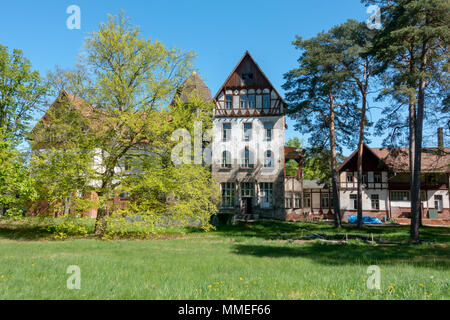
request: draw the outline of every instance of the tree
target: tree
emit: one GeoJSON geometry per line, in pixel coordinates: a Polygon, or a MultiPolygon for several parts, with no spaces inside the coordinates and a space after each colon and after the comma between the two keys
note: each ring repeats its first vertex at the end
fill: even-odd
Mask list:
{"type": "Polygon", "coordinates": [[[346,72],[339,63],[339,53],[334,48],[335,41],[329,33],[320,33],[317,37],[307,40],[302,40],[299,36],[293,43],[298,49],[303,50],[298,62],[300,66],[284,75],[286,81],[282,88],[288,91],[286,96],[289,104],[287,112],[297,121],[295,128],[300,131],[311,135],[309,141],[315,153],[319,153],[326,149],[330,150],[330,168],[334,203],[335,227],[341,227],[341,221],[337,172],[337,152],[344,144],[349,145],[354,144],[355,135],[353,130],[357,123],[358,115],[355,105],[356,92],[353,86],[344,81],[346,72]]]}
{"type": "Polygon", "coordinates": [[[192,69],[193,53],[165,47],[162,43],[143,39],[138,28],[130,25],[128,19],[120,14],[116,16],[109,16],[107,23],[101,24],[98,31],[90,34],[87,40],[84,54],[78,68],[73,71],[53,73],[50,77],[53,83],[63,84],[65,90],[76,94],[77,99],[85,102],[88,111],[84,114],[88,121],[88,136],[83,130],[81,136],[76,134],[70,138],[74,140],[73,150],[85,150],[84,147],[95,155],[94,168],[89,186],[98,196],[98,210],[95,231],[96,236],[103,236],[109,224],[117,222],[116,226],[133,214],[138,215],[152,226],[166,223],[170,221],[182,224],[198,217],[203,223],[203,227],[208,228],[206,214],[215,202],[211,192],[206,192],[206,185],[211,185],[209,172],[203,167],[184,165],[176,166],[171,160],[171,149],[176,142],[171,140],[172,133],[179,124],[186,124],[179,120],[181,107],[171,109],[166,107],[174,96],[177,89],[192,69]],[[117,208],[110,200],[122,192],[129,192],[129,206],[125,208],[117,208]]]}
{"type": "Polygon", "coordinates": [[[55,101],[31,132],[32,140],[31,144],[32,150],[30,162],[30,170],[38,197],[31,209],[34,214],[56,216],[64,214],[71,208],[73,216],[82,216],[87,208],[97,206],[90,199],[83,197],[95,188],[92,182],[96,177],[95,167],[92,165],[96,155],[96,138],[95,127],[86,116],[89,105],[62,90],[55,101]],[[39,208],[44,201],[45,205],[42,213],[39,208]]]}
{"type": "MultiPolygon", "coordinates": [[[[321,152],[316,152],[319,151],[309,148],[304,148],[302,163],[303,179],[308,180],[317,180],[329,184],[330,182],[329,166],[330,162],[330,153],[325,149],[321,152]]],[[[289,175],[295,175],[299,165],[296,161],[291,160],[286,163],[286,173],[289,175]]],[[[302,144],[300,139],[298,137],[294,137],[289,139],[286,143],[286,146],[298,148],[302,148],[302,144]]],[[[338,163],[342,162],[343,156],[337,153],[338,163]]]]}
{"type": "Polygon", "coordinates": [[[14,149],[9,141],[5,138],[6,134],[0,128],[0,216],[6,215],[7,216],[20,215],[24,213],[28,204],[37,197],[33,185],[33,181],[30,177],[27,169],[23,164],[23,160],[18,151],[14,149]]]}
{"type": "Polygon", "coordinates": [[[363,149],[366,133],[365,128],[369,125],[366,114],[368,106],[367,101],[372,78],[379,67],[373,55],[369,54],[372,47],[372,42],[375,35],[375,30],[371,30],[363,23],[353,20],[349,21],[331,29],[330,33],[334,41],[334,45],[337,51],[338,62],[347,73],[344,78],[345,81],[356,86],[361,102],[360,112],[359,133],[357,171],[357,200],[358,204],[357,209],[357,224],[360,229],[362,226],[362,169],[363,149]]]}
{"type": "Polygon", "coordinates": [[[409,148],[411,181],[411,239],[415,241],[419,240],[419,228],[421,217],[420,199],[421,163],[424,114],[427,108],[426,101],[430,94],[431,89],[438,87],[442,84],[448,88],[448,70],[446,66],[448,59],[448,46],[450,35],[450,18],[448,13],[450,8],[450,2],[446,0],[363,0],[363,3],[380,5],[383,19],[383,28],[376,34],[373,51],[377,59],[383,63],[383,70],[388,71],[387,81],[390,85],[386,91],[392,94],[401,106],[408,105],[409,148]]]}
{"type": "Polygon", "coordinates": [[[18,49],[14,49],[10,55],[8,48],[0,44],[0,126],[4,131],[3,139],[8,139],[17,143],[26,137],[26,132],[33,115],[43,101],[47,91],[47,87],[37,71],[33,71],[30,61],[24,57],[22,51],[18,49]]]}

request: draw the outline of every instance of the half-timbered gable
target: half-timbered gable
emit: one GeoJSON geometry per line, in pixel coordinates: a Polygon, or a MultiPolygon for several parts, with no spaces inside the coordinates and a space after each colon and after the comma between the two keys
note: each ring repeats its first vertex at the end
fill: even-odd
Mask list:
{"type": "Polygon", "coordinates": [[[280,116],[283,114],[285,102],[281,96],[273,86],[260,68],[254,60],[248,51],[247,51],[230,74],[218,92],[215,97],[216,102],[215,117],[246,116],[280,116]]]}

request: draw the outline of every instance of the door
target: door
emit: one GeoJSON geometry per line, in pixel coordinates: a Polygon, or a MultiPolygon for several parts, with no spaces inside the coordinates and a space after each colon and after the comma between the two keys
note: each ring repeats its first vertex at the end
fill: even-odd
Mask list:
{"type": "Polygon", "coordinates": [[[252,205],[252,198],[250,197],[246,197],[242,199],[242,210],[243,214],[252,214],[253,210],[252,205]]]}

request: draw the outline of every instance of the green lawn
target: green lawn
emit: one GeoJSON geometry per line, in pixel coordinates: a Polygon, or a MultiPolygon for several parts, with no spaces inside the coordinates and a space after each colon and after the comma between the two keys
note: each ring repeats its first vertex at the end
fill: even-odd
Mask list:
{"type": "Polygon", "coordinates": [[[344,227],[341,234],[337,234],[329,224],[283,223],[268,222],[226,227],[207,233],[192,231],[181,234],[173,234],[150,240],[125,240],[103,241],[92,239],[68,239],[64,241],[52,240],[40,223],[0,221],[0,299],[450,299],[450,228],[425,227],[421,229],[422,238],[428,243],[417,245],[407,244],[408,226],[367,227],[362,231],[349,227],[344,227]],[[304,240],[309,232],[305,230],[328,235],[330,239],[342,238],[343,233],[373,234],[381,239],[406,243],[397,245],[371,245],[355,239],[348,244],[304,240]],[[381,290],[368,290],[366,284],[366,270],[369,265],[378,265],[381,269],[381,290]],[[69,290],[66,286],[67,277],[66,270],[69,265],[78,265],[81,269],[81,290],[69,290]]]}

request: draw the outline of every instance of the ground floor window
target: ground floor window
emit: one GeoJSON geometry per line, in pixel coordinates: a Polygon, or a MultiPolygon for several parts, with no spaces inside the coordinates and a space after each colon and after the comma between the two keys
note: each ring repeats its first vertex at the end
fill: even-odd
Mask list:
{"type": "Polygon", "coordinates": [[[254,183],[241,183],[241,196],[244,197],[253,197],[255,193],[255,187],[254,183]]]}
{"type": "Polygon", "coordinates": [[[372,194],[371,197],[371,206],[372,210],[379,210],[379,195],[377,194],[372,194]]]}
{"type": "Polygon", "coordinates": [[[410,201],[410,192],[408,191],[391,191],[391,201],[410,201]]]}
{"type": "Polygon", "coordinates": [[[234,205],[234,196],[235,192],[234,191],[235,187],[234,183],[223,183],[221,184],[222,194],[222,207],[233,207],[234,205]]]}
{"type": "Polygon", "coordinates": [[[351,194],[350,197],[350,202],[353,206],[352,209],[357,210],[358,206],[357,194],[351,194]]]}
{"type": "Polygon", "coordinates": [[[311,195],[310,193],[306,193],[305,195],[304,193],[304,207],[306,208],[310,208],[311,206],[311,195]]]}
{"type": "Polygon", "coordinates": [[[443,199],[442,195],[435,195],[434,198],[434,205],[435,209],[439,210],[437,211],[442,211],[443,209],[443,199]]]}
{"type": "Polygon", "coordinates": [[[301,204],[302,203],[301,198],[301,193],[295,193],[294,196],[294,208],[300,208],[302,207],[301,204]]]}
{"type": "Polygon", "coordinates": [[[329,198],[329,194],[327,193],[322,193],[321,196],[321,207],[324,208],[329,208],[330,206],[329,198]]]}
{"type": "Polygon", "coordinates": [[[290,193],[286,193],[285,196],[285,208],[292,208],[292,194],[290,193]]]}
{"type": "Polygon", "coordinates": [[[260,183],[260,191],[261,207],[264,208],[271,208],[273,204],[273,183],[260,183]]]}

